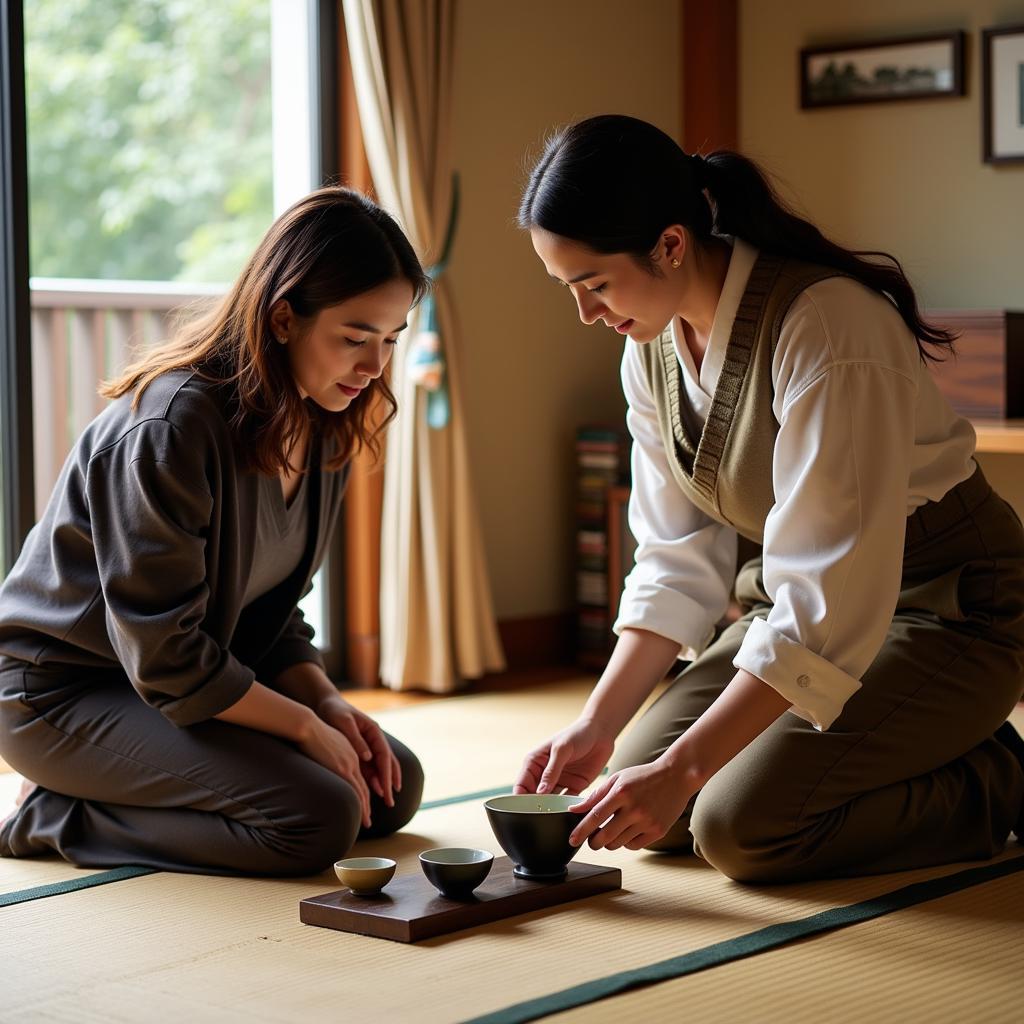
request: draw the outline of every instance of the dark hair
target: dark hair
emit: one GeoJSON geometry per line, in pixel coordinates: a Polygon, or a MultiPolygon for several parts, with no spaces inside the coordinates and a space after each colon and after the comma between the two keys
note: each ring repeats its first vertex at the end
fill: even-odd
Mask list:
{"type": "Polygon", "coordinates": [[[653,274],[661,272],[650,256],[663,229],[674,223],[689,229],[700,247],[714,236],[732,235],[763,251],[841,270],[891,301],[916,339],[923,358],[938,359],[924,344],[950,349],[956,334],[928,324],[921,317],[914,291],[896,258],[881,251],[851,251],[826,238],[819,229],[784,205],[764,172],[754,162],[734,152],[720,149],[704,157],[687,155],[671,137],[649,123],[628,116],[602,115],[573,124],[551,136],[531,173],[519,206],[518,221],[521,228],[537,227],[575,241],[598,253],[628,253],[653,274]]]}
{"type": "Polygon", "coordinates": [[[330,307],[398,278],[410,282],[417,303],[430,284],[407,238],[394,220],[366,196],[348,188],[333,186],[316,190],[294,204],[273,223],[227,295],[208,313],[181,326],[170,340],[154,348],[100,390],[109,399],[133,391],[136,405],[146,387],[163,372],[192,367],[204,377],[232,387],[232,426],[243,459],[249,467],[268,474],[281,473],[302,426],[311,419],[327,441],[336,442],[326,468],[339,469],[363,444],[379,455],[378,434],[396,413],[396,402],[385,374],[378,378],[343,412],[333,414],[302,400],[292,380],[285,349],[274,341],[269,319],[272,307],[285,298],[301,322],[330,307]],[[378,394],[384,411],[374,410],[378,394]]]}

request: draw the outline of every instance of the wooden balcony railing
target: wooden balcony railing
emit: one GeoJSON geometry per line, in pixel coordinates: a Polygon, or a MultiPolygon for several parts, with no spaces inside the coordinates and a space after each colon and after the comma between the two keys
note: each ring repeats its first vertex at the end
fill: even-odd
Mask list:
{"type": "MultiPolygon", "coordinates": [[[[114,281],[31,278],[33,415],[35,462],[35,507],[37,519],[42,513],[70,449],[81,432],[107,403],[98,393],[99,383],[120,371],[145,347],[169,336],[177,319],[214,301],[227,290],[225,285],[208,286],[167,282],[114,281]]],[[[322,644],[328,638],[322,573],[316,573],[312,590],[299,604],[322,644]]]]}
{"type": "Polygon", "coordinates": [[[106,401],[98,395],[98,384],[121,370],[144,347],[168,336],[175,319],[194,305],[208,303],[224,292],[226,287],[162,282],[116,281],[31,278],[33,411],[35,458],[35,515],[40,516],[72,444],[91,419],[101,411],[106,401]]]}

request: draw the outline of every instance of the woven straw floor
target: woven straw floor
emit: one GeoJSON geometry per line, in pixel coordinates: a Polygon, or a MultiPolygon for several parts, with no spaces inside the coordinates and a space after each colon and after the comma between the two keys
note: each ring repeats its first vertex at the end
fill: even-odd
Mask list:
{"type": "MultiPolygon", "coordinates": [[[[0,908],[1,1021],[161,1021],[465,1021],[619,972],[632,970],[764,928],[878,896],[913,882],[953,873],[965,865],[878,877],[767,888],[736,885],[693,858],[584,849],[578,859],[622,867],[624,890],[409,946],[301,925],[298,919],[299,899],[339,888],[332,874],[295,880],[229,879],[159,873],[0,908]]],[[[612,1021],[697,1019],[705,1023],[746,1021],[1000,1021],[1020,1018],[1019,946],[1024,907],[1024,874],[1016,874],[851,927],[546,1017],[551,1020],[612,1021]]],[[[419,753],[426,767],[428,802],[510,783],[525,749],[571,718],[593,680],[569,679],[541,690],[457,698],[381,713],[382,724],[419,753]]],[[[497,850],[478,799],[422,809],[404,834],[361,846],[358,853],[395,856],[401,873],[417,871],[416,853],[433,845],[475,845],[497,850]]],[[[0,894],[89,874],[54,860],[0,861],[0,894]]],[[[0,808],[12,794],[13,776],[0,775],[0,808]]],[[[1012,842],[1003,857],[1020,857],[1022,848],[1012,842]]]]}

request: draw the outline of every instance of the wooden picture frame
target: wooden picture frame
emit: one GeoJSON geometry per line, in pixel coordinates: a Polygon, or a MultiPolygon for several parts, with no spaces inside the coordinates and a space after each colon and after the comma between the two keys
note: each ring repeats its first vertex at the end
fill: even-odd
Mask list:
{"type": "Polygon", "coordinates": [[[1007,163],[1024,161],[1024,24],[987,28],[982,31],[982,114],[983,160],[988,163],[1007,163]]]}
{"type": "Polygon", "coordinates": [[[915,99],[928,99],[964,95],[964,31],[876,41],[805,48],[799,52],[800,105],[804,109],[915,99]]]}

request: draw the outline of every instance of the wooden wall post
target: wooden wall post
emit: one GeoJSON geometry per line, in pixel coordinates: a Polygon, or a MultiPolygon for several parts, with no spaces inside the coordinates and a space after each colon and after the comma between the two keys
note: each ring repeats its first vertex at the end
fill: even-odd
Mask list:
{"type": "Polygon", "coordinates": [[[707,153],[715,149],[736,149],[738,145],[738,0],[682,0],[683,148],[689,153],[707,153]]]}
{"type": "MultiPolygon", "coordinates": [[[[380,657],[380,556],[384,474],[382,468],[369,453],[363,452],[354,457],[344,506],[345,648],[345,670],[348,682],[367,689],[378,685],[380,657]]],[[[372,180],[362,137],[343,16],[338,23],[338,58],[339,166],[342,183],[367,193],[372,193],[372,180]]]]}

